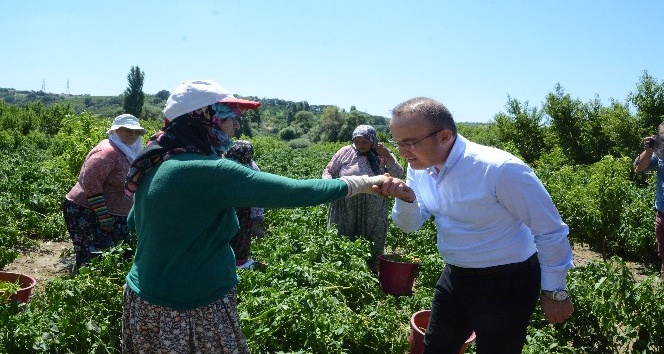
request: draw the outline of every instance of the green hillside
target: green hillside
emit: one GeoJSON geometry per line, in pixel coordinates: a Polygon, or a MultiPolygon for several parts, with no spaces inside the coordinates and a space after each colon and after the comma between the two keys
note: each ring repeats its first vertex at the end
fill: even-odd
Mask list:
{"type": "MultiPolygon", "coordinates": [[[[288,142],[292,147],[306,147],[318,142],[348,141],[352,131],[358,124],[371,124],[380,132],[387,132],[388,117],[370,115],[356,110],[352,106],[349,112],[332,105],[309,105],[307,101],[296,102],[273,98],[261,98],[247,95],[245,98],[258,101],[263,104],[257,111],[244,113],[242,128],[237,134],[246,136],[265,135],[277,137],[288,142]]],[[[9,88],[0,88],[0,99],[7,103],[24,107],[28,104],[40,102],[46,106],[57,104],[69,107],[75,115],[85,112],[105,118],[111,118],[123,113],[124,96],[101,96],[57,94],[40,91],[22,91],[9,88]]],[[[161,112],[168,96],[168,91],[161,91],[156,94],[145,94],[142,120],[162,120],[161,112]]]]}

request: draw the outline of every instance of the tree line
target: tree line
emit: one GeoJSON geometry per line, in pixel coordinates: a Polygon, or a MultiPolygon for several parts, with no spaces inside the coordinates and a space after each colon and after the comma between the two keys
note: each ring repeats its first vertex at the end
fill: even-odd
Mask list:
{"type": "MultiPolygon", "coordinates": [[[[546,152],[559,148],[567,163],[586,165],[599,161],[603,156],[632,156],[638,152],[642,138],[655,133],[657,125],[664,120],[664,84],[644,70],[634,90],[623,102],[613,99],[605,106],[597,95],[593,100],[585,102],[573,97],[558,83],[546,97],[540,108],[508,96],[504,111],[497,112],[490,123],[466,126],[481,142],[511,151],[530,163],[534,163],[546,152]]],[[[292,147],[303,148],[315,143],[348,141],[352,131],[358,124],[371,124],[380,132],[388,134],[388,117],[370,115],[356,110],[354,106],[348,111],[333,105],[311,105],[306,101],[295,102],[273,98],[246,97],[263,103],[258,110],[246,112],[242,119],[242,126],[237,134],[251,137],[259,135],[275,136],[287,142],[292,147]]],[[[110,118],[123,113],[130,113],[144,120],[162,120],[161,111],[170,92],[162,90],[153,95],[142,92],[145,74],[138,66],[132,66],[127,76],[127,88],[120,96],[77,96],[0,88],[0,97],[3,101],[23,106],[32,102],[41,102],[47,105],[58,103],[69,106],[77,113],[86,112],[110,118]]]]}

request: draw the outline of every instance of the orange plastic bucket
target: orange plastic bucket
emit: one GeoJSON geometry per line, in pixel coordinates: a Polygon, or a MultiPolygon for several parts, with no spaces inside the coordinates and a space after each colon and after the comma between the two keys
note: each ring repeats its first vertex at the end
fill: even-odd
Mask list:
{"type": "Polygon", "coordinates": [[[15,283],[18,281],[20,285],[20,290],[15,294],[9,297],[10,302],[11,301],[28,302],[31,294],[32,290],[36,284],[36,280],[32,277],[22,274],[10,272],[0,271],[0,281],[15,283]]]}
{"type": "MultiPolygon", "coordinates": [[[[410,348],[409,354],[422,354],[424,351],[424,334],[428,325],[430,317],[430,310],[421,310],[412,315],[410,321],[411,330],[409,338],[410,348]]],[[[459,354],[465,353],[466,346],[474,340],[476,336],[474,332],[473,332],[460,349],[459,354]]]]}

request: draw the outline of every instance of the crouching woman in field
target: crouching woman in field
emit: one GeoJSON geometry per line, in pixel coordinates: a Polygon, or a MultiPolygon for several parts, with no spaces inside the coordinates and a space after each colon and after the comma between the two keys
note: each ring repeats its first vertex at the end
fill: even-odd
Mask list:
{"type": "Polygon", "coordinates": [[[237,276],[234,255],[229,242],[239,229],[234,207],[291,207],[316,205],[362,193],[372,193],[371,186],[383,184],[385,176],[298,180],[253,170],[217,155],[219,126],[238,119],[243,110],[257,108],[260,103],[236,98],[214,81],[190,81],[176,88],[168,98],[164,114],[168,122],[161,134],[152,141],[132,165],[126,181],[127,195],[134,195],[134,205],[128,216],[128,226],[137,232],[137,245],[134,263],[126,279],[127,285],[123,298],[124,305],[122,331],[124,353],[249,353],[248,347],[239,326],[236,291],[237,276]]]}

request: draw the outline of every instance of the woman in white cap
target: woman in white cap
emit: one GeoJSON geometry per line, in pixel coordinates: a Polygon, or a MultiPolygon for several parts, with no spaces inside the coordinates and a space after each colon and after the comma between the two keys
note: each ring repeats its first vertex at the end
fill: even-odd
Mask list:
{"type": "Polygon", "coordinates": [[[65,220],[75,250],[76,270],[85,264],[95,255],[99,255],[102,250],[112,247],[128,237],[127,216],[134,200],[124,196],[124,183],[131,164],[142,149],[141,135],[145,133],[137,118],[129,114],[121,114],[114,119],[111,127],[107,132],[108,138],[103,140],[89,152],[81,168],[77,182],[65,197],[62,207],[65,220]]]}
{"type": "Polygon", "coordinates": [[[127,285],[123,298],[124,306],[122,330],[123,340],[123,353],[248,353],[249,349],[239,326],[236,290],[236,261],[229,242],[239,229],[235,207],[292,207],[317,205],[361,193],[373,193],[372,186],[382,184],[386,176],[297,180],[254,170],[218,155],[231,146],[222,130],[224,124],[234,124],[244,110],[257,108],[261,103],[236,98],[217,83],[208,80],[187,82],[176,88],[168,98],[164,114],[168,123],[161,134],[155,136],[133,164],[127,178],[127,193],[135,196],[135,203],[128,217],[128,226],[137,232],[137,246],[133,265],[127,277],[127,285]]]}

